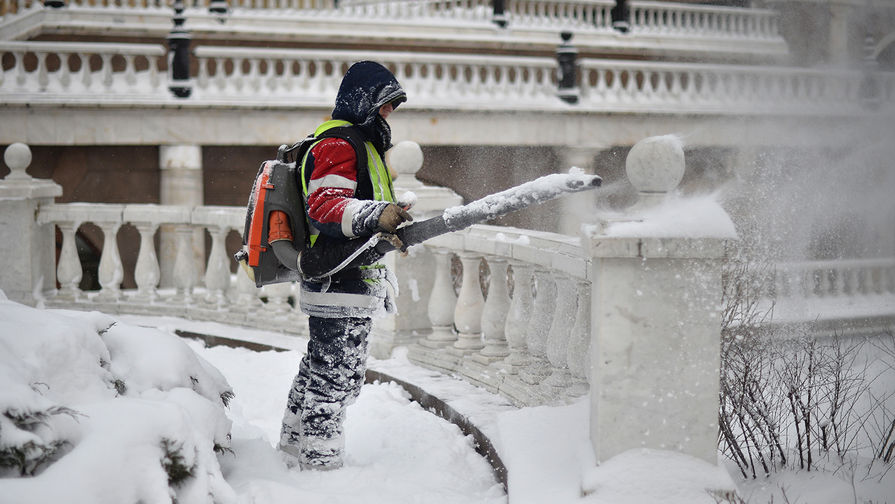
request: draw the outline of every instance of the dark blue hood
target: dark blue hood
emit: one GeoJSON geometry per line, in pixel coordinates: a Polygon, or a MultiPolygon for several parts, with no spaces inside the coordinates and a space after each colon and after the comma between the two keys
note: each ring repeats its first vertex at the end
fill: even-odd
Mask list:
{"type": "Polygon", "coordinates": [[[382,153],[390,147],[391,134],[388,124],[379,116],[378,111],[381,106],[390,102],[400,103],[406,100],[405,92],[393,74],[381,64],[371,61],[362,61],[352,65],[343,77],[332,114],[333,119],[345,120],[360,127],[382,153]]]}

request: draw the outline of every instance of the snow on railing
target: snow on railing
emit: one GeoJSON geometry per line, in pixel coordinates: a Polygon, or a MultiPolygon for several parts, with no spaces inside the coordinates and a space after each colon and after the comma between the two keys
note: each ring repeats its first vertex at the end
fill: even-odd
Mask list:
{"type": "Polygon", "coordinates": [[[772,10],[672,3],[673,2],[631,1],[631,29],[634,34],[676,34],[685,33],[689,35],[765,39],[780,38],[777,13],[772,10]]]}
{"type": "Polygon", "coordinates": [[[37,96],[56,96],[64,102],[77,102],[81,97],[106,101],[120,100],[124,97],[136,100],[167,97],[165,70],[165,49],[159,45],[149,45],[106,43],[10,42],[0,42],[0,56],[11,59],[10,66],[7,70],[0,69],[0,92],[37,96]]]}

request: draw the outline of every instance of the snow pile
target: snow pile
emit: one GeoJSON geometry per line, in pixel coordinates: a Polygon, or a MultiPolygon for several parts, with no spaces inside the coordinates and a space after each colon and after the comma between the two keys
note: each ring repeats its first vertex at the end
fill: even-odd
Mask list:
{"type": "Polygon", "coordinates": [[[177,337],[162,331],[131,326],[98,313],[36,310],[4,299],[0,303],[0,449],[1,503],[63,502],[96,504],[129,502],[168,503],[175,499],[180,504],[235,501],[234,491],[223,479],[215,452],[228,450],[230,423],[224,408],[232,393],[224,377],[177,337]]]}
{"type": "Polygon", "coordinates": [[[728,473],[720,467],[690,456],[669,451],[644,449],[635,449],[619,454],[586,474],[582,486],[587,497],[586,502],[596,504],[638,504],[648,502],[661,502],[665,504],[709,504],[720,502],[714,497],[731,496],[736,488],[728,473]]]}
{"type": "MultiPolygon", "coordinates": [[[[735,227],[730,217],[718,201],[720,195],[711,194],[684,198],[669,196],[654,206],[639,209],[635,218],[621,216],[605,218],[606,225],[601,234],[610,237],[669,238],[722,238],[735,239],[737,235],[735,227]]],[[[593,233],[599,231],[589,226],[588,232],[593,233]]]]}

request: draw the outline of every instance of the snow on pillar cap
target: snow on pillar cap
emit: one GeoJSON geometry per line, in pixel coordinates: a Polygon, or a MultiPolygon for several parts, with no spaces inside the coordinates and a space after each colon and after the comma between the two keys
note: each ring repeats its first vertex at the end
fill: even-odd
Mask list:
{"type": "Polygon", "coordinates": [[[626,173],[631,183],[639,191],[642,200],[645,195],[654,194],[665,194],[675,189],[683,178],[685,167],[683,144],[682,140],[677,135],[665,135],[645,138],[634,145],[626,158],[626,173]]]}

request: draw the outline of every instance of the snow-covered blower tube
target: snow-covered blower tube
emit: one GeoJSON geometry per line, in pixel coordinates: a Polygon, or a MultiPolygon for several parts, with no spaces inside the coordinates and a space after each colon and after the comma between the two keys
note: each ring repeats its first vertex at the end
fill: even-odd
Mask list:
{"type": "MultiPolygon", "coordinates": [[[[477,223],[493,219],[530,206],[552,200],[564,195],[593,189],[601,185],[602,180],[600,176],[574,172],[565,174],[551,174],[485,197],[465,205],[445,209],[442,215],[402,227],[395,233],[403,244],[402,250],[439,235],[463,229],[477,223]]],[[[332,248],[326,255],[314,250],[319,244],[303,253],[314,254],[314,261],[302,261],[302,273],[308,277],[317,277],[330,275],[344,267],[370,264],[397,247],[391,242],[381,239],[372,247],[369,239],[359,239],[339,243],[340,254],[332,254],[332,248]],[[305,264],[315,264],[314,271],[307,271],[305,264]],[[351,255],[356,256],[350,261],[346,261],[351,255]],[[363,253],[355,254],[362,247],[363,253]]]]}

